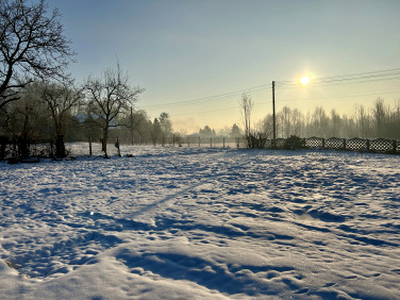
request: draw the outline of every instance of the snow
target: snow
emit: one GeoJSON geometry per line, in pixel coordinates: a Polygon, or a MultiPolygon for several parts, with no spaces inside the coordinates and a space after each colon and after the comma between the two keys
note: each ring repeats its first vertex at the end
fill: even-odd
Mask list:
{"type": "MultiPolygon", "coordinates": [[[[237,149],[153,147],[121,147],[123,157],[113,156],[109,159],[81,156],[71,161],[44,161],[34,164],[0,165],[0,299],[257,299],[400,299],[400,156],[330,151],[276,151],[237,149]]],[[[74,153],[88,153],[88,146],[83,144],[69,145],[74,153]]]]}

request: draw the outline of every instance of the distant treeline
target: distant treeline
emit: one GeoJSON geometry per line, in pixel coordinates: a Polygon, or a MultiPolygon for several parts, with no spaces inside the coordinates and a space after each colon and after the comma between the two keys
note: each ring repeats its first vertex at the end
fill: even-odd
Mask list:
{"type": "MultiPolygon", "coordinates": [[[[0,114],[0,136],[5,136],[11,141],[20,141],[25,140],[29,143],[56,142],[57,136],[61,131],[64,141],[68,142],[81,141],[86,141],[90,138],[94,141],[101,141],[103,133],[99,115],[91,110],[90,102],[85,100],[85,95],[76,88],[67,88],[53,84],[49,86],[44,83],[34,82],[22,91],[22,98],[4,107],[0,114]],[[68,108],[69,99],[77,99],[81,99],[68,108]],[[55,109],[49,99],[51,95],[58,105],[55,109]],[[56,126],[62,127],[62,130],[57,130],[56,126]],[[60,111],[66,105],[68,109],[60,111]],[[53,118],[60,118],[57,122],[53,118]]],[[[352,114],[342,115],[335,110],[328,112],[322,107],[316,107],[313,112],[304,113],[297,109],[285,107],[278,113],[276,119],[277,137],[286,138],[295,135],[301,137],[317,136],[326,138],[333,137],[392,138],[400,138],[400,101],[394,106],[386,105],[383,99],[378,99],[373,107],[367,108],[361,105],[356,106],[352,114]]],[[[158,117],[151,119],[144,110],[136,111],[128,108],[124,114],[119,115],[110,122],[109,140],[119,139],[120,143],[133,144],[161,144],[167,141],[172,141],[188,136],[187,131],[174,132],[168,112],[161,113],[158,117]]],[[[268,138],[272,138],[272,115],[268,115],[254,127],[256,131],[260,131],[268,138]]],[[[237,124],[233,124],[223,135],[234,137],[241,136],[242,132],[237,124]]],[[[206,126],[197,133],[202,136],[217,136],[215,130],[206,126]]]]}
{"type": "MultiPolygon", "coordinates": [[[[173,130],[169,114],[164,112],[152,120],[143,109],[138,111],[127,105],[118,107],[118,111],[110,110],[114,117],[105,118],[106,110],[92,101],[86,87],[80,88],[71,84],[67,86],[63,84],[43,82],[36,80],[19,90],[20,99],[10,102],[0,110],[0,145],[6,145],[14,151],[13,156],[26,157],[30,155],[32,145],[43,144],[48,144],[54,153],[50,154],[56,156],[65,156],[65,142],[91,141],[96,142],[102,142],[105,136],[104,129],[107,125],[108,130],[107,135],[108,141],[113,142],[117,140],[122,144],[169,144],[174,143],[179,144],[187,135],[186,131],[177,132],[173,130]]],[[[215,130],[206,126],[194,135],[205,137],[217,137],[215,130]]],[[[226,132],[226,136],[240,136],[241,132],[238,126],[234,124],[229,132],[226,132]]],[[[107,107],[107,101],[104,106],[107,107]]]]}
{"type": "MultiPolygon", "coordinates": [[[[383,99],[377,99],[372,107],[366,108],[362,105],[356,105],[352,113],[346,114],[340,114],[334,109],[328,112],[322,107],[316,107],[313,112],[304,113],[299,110],[285,106],[276,116],[276,131],[277,137],[283,138],[287,138],[293,135],[301,137],[306,137],[317,136],[326,138],[333,137],[342,137],[349,138],[353,137],[370,138],[381,138],[400,139],[400,100],[393,106],[386,105],[383,99]]],[[[272,115],[268,115],[256,125],[256,131],[262,132],[268,137],[272,137],[272,115]]]]}
{"type": "MultiPolygon", "coordinates": [[[[11,102],[0,111],[0,136],[4,136],[11,140],[28,140],[35,143],[55,141],[57,135],[61,134],[65,142],[87,141],[89,137],[94,141],[99,141],[103,138],[102,125],[104,119],[100,113],[93,110],[90,102],[82,91],[72,87],[68,88],[52,84],[47,87],[45,83],[34,82],[19,93],[23,96],[17,101],[11,102]],[[68,99],[80,99],[70,106],[68,99]],[[63,129],[57,131],[57,126],[63,129]]],[[[151,120],[145,111],[135,111],[128,108],[122,113],[109,121],[109,139],[117,138],[126,143],[148,143],[159,142],[163,137],[172,135],[172,124],[167,113],[163,113],[158,117],[151,120]]]]}
{"type": "MultiPolygon", "coordinates": [[[[65,151],[64,142],[86,141],[101,142],[104,136],[104,118],[100,110],[95,110],[93,104],[83,90],[72,86],[67,87],[60,84],[35,81],[18,92],[22,97],[17,101],[11,102],[0,110],[0,130],[1,144],[13,145],[14,155],[21,157],[29,156],[30,146],[35,144],[44,143],[50,144],[54,150],[53,156],[57,156],[57,151],[65,151]]],[[[332,137],[352,138],[350,137],[400,139],[400,102],[393,106],[386,105],[383,99],[377,99],[373,107],[367,108],[361,105],[356,106],[351,114],[339,114],[335,109],[327,113],[323,107],[316,107],[313,112],[305,113],[285,106],[276,116],[277,138],[287,138],[293,135],[300,137],[308,137],[315,136],[327,138],[332,137]]],[[[120,144],[180,144],[189,134],[185,131],[177,132],[173,130],[171,121],[168,113],[164,112],[152,120],[144,110],[136,111],[131,107],[127,107],[109,121],[107,139],[112,142],[118,139],[120,144]]],[[[268,115],[253,128],[256,135],[267,139],[272,139],[272,115],[268,115]]],[[[228,137],[237,137],[245,134],[236,123],[221,135],[228,137]]],[[[195,133],[189,136],[212,137],[217,137],[215,130],[207,126],[195,133]]]]}

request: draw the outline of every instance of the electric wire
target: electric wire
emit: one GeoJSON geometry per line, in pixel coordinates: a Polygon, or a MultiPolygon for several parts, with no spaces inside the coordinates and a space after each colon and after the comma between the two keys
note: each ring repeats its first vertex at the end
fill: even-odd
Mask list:
{"type": "MultiPolygon", "coordinates": [[[[305,98],[289,98],[279,99],[279,102],[289,102],[310,101],[326,100],[335,99],[344,99],[372,96],[380,97],[383,94],[387,95],[390,94],[400,94],[400,90],[395,91],[391,91],[380,93],[371,93],[355,94],[336,96],[325,97],[305,98]]],[[[230,106],[228,107],[221,108],[210,110],[207,106],[206,110],[202,110],[201,108],[197,109],[195,113],[211,113],[231,110],[240,108],[237,106],[230,106]]],[[[254,103],[254,107],[257,107],[272,103],[272,100],[268,100],[266,101],[258,102],[254,103]]],[[[179,113],[179,115],[192,115],[194,112],[188,112],[186,113],[179,113]]]]}
{"type": "MultiPolygon", "coordinates": [[[[400,79],[400,68],[393,68],[395,69],[390,69],[375,71],[332,76],[312,79],[312,84],[309,84],[309,87],[343,85],[373,82],[378,81],[385,81],[397,79],[400,79]]],[[[203,104],[212,101],[217,102],[237,100],[243,93],[247,93],[252,96],[271,89],[272,85],[268,84],[264,84],[251,87],[223,93],[209,96],[180,101],[156,104],[139,105],[138,108],[163,107],[170,107],[176,109],[188,109],[188,106],[203,104]]],[[[400,91],[392,91],[390,92],[361,94],[326,97],[306,98],[289,99],[289,98],[279,100],[280,102],[301,101],[326,100],[329,99],[345,99],[359,97],[370,96],[380,94],[390,94],[399,93],[400,91]]],[[[293,88],[297,87],[301,84],[296,80],[287,81],[275,81],[276,86],[283,88],[293,88]]],[[[203,113],[218,111],[230,110],[234,108],[231,106],[229,107],[205,111],[196,109],[196,112],[203,113]]],[[[257,103],[260,104],[270,103],[273,101],[266,101],[257,103]]],[[[187,114],[193,114],[191,112],[187,114]]]]}
{"type": "MultiPolygon", "coordinates": [[[[387,80],[400,79],[400,67],[395,69],[391,69],[369,72],[349,74],[347,75],[339,75],[327,77],[316,78],[312,78],[312,84],[309,86],[323,86],[343,84],[350,84],[371,82],[376,81],[387,80]]],[[[277,86],[288,87],[296,87],[300,84],[296,81],[292,80],[293,81],[277,81],[276,84],[277,86]]]]}
{"type": "MultiPolygon", "coordinates": [[[[320,100],[339,99],[345,99],[362,97],[373,96],[379,97],[383,94],[387,95],[388,94],[400,94],[400,90],[396,90],[398,91],[385,92],[377,93],[354,94],[337,96],[323,97],[310,98],[306,98],[292,99],[294,98],[279,99],[279,102],[283,102],[302,101],[311,101],[320,100]]],[[[272,102],[272,99],[271,101],[268,102],[272,102]]]]}
{"type": "Polygon", "coordinates": [[[244,89],[224,93],[211,96],[193,99],[174,102],[155,104],[143,105],[143,107],[162,106],[170,106],[184,104],[196,104],[200,102],[206,102],[213,101],[217,100],[230,99],[234,97],[240,96],[244,93],[248,93],[253,94],[253,93],[269,89],[269,87],[265,85],[261,85],[257,86],[244,89]]]}

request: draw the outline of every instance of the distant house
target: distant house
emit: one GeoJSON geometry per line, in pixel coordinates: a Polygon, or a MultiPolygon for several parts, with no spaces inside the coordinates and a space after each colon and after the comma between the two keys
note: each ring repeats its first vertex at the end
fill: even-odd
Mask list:
{"type": "MultiPolygon", "coordinates": [[[[75,116],[78,121],[82,124],[89,118],[89,116],[88,114],[80,113],[75,116]]],[[[117,120],[114,118],[115,119],[111,120],[109,124],[110,130],[119,129],[121,129],[119,125],[117,120]]],[[[99,117],[100,116],[93,113],[89,115],[93,120],[97,120],[99,117]]]]}

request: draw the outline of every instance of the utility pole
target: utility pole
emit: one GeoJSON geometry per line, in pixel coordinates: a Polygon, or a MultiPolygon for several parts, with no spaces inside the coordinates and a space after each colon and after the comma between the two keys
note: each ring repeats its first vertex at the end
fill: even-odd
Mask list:
{"type": "Polygon", "coordinates": [[[275,81],[272,81],[272,94],[273,112],[273,136],[272,147],[275,148],[276,146],[276,120],[275,103],[275,81]]]}

